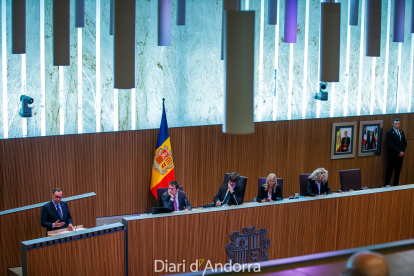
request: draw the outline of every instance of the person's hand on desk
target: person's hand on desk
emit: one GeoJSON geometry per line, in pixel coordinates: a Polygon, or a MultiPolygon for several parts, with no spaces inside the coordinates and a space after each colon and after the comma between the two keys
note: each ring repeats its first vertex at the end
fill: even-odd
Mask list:
{"type": "Polygon", "coordinates": [[[55,228],[63,226],[65,223],[66,222],[59,222],[59,218],[54,224],[54,226],[55,228]]]}
{"type": "Polygon", "coordinates": [[[70,231],[73,231],[73,225],[71,224],[69,224],[68,227],[70,231]]]}
{"type": "Polygon", "coordinates": [[[216,205],[216,206],[220,206],[221,204],[220,200],[217,200],[216,205]]]}
{"type": "Polygon", "coordinates": [[[266,202],[268,200],[264,199],[262,200],[260,201],[262,202],[266,202]]]}

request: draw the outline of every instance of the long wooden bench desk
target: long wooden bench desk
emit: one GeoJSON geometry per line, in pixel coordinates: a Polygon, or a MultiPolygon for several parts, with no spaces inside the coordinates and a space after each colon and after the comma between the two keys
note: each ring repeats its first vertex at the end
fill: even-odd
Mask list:
{"type": "Polygon", "coordinates": [[[123,223],[127,231],[127,241],[128,275],[147,275],[189,272],[190,264],[203,262],[197,269],[202,270],[207,262],[224,264],[232,257],[249,261],[266,259],[271,260],[325,252],[365,246],[414,238],[414,185],[404,185],[396,187],[356,191],[352,193],[334,194],[328,196],[303,198],[265,203],[244,204],[240,206],[220,207],[166,214],[140,216],[123,218],[123,223]],[[176,264],[175,271],[171,271],[172,264],[176,264]],[[244,226],[246,234],[242,234],[244,226]],[[264,249],[270,241],[268,249],[264,249]],[[240,243],[241,238],[245,241],[240,243]]]}
{"type": "MultiPolygon", "coordinates": [[[[46,228],[41,226],[41,208],[46,202],[3,211],[0,212],[0,275],[7,275],[7,267],[17,267],[21,266],[21,242],[28,240],[40,238],[46,236],[46,228]]],[[[67,202],[74,224],[84,225],[87,228],[96,226],[96,193],[88,193],[86,194],[64,198],[63,201],[67,202]]]]}

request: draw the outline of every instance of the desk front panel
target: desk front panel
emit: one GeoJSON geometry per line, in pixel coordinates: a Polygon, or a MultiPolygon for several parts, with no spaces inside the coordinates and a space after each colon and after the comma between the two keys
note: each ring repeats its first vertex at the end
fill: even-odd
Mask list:
{"type": "MultiPolygon", "coordinates": [[[[212,264],[219,263],[224,264],[229,257],[226,251],[226,245],[231,241],[229,235],[235,231],[242,232],[243,227],[265,228],[268,232],[266,236],[272,242],[268,250],[269,260],[324,252],[413,238],[413,209],[414,189],[410,188],[400,190],[392,190],[364,191],[348,194],[317,198],[309,198],[302,200],[287,200],[270,204],[252,204],[237,208],[218,208],[160,216],[146,216],[124,219],[128,234],[128,275],[136,275],[139,271],[145,275],[152,275],[157,267],[158,271],[163,267],[160,263],[155,267],[155,260],[161,260],[165,263],[184,264],[188,273],[191,264],[202,258],[205,262],[198,269],[203,268],[209,259],[212,264]]],[[[169,273],[165,269],[160,274],[169,273]]],[[[175,272],[184,272],[181,265],[181,270],[175,272]]]]}

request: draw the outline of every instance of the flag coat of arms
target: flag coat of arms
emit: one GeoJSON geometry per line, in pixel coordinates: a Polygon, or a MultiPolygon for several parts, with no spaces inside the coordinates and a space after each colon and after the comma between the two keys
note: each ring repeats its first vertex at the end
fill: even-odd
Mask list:
{"type": "Polygon", "coordinates": [[[163,100],[163,107],[161,123],[158,137],[152,169],[151,185],[150,189],[153,195],[157,198],[157,189],[159,188],[168,187],[168,183],[173,180],[175,180],[174,168],[173,159],[169,134],[167,121],[165,109],[164,104],[164,98],[163,100]]]}

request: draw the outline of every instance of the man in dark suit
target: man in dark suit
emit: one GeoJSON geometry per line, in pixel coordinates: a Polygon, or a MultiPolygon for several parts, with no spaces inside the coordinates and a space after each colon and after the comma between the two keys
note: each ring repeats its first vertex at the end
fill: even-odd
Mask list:
{"type": "Polygon", "coordinates": [[[72,232],[73,228],[72,223],[72,218],[69,211],[68,206],[66,202],[62,201],[63,192],[60,188],[55,188],[52,193],[52,200],[42,206],[41,213],[41,225],[47,228],[47,231],[57,230],[63,228],[69,228],[72,232]]]}
{"type": "Polygon", "coordinates": [[[376,149],[376,145],[375,138],[373,134],[375,133],[371,131],[369,134],[369,136],[366,143],[366,149],[369,150],[376,149]]]}
{"type": "Polygon", "coordinates": [[[342,138],[341,145],[341,152],[349,152],[350,141],[350,137],[347,137],[348,133],[349,132],[345,131],[344,134],[345,137],[342,138]]]}
{"type": "Polygon", "coordinates": [[[169,183],[169,186],[168,191],[166,191],[162,196],[163,207],[167,207],[172,208],[173,211],[185,210],[187,211],[192,209],[192,207],[186,196],[185,192],[179,190],[179,183],[174,180],[169,183]]]}
{"type": "Polygon", "coordinates": [[[388,166],[386,172],[385,182],[385,186],[389,184],[391,180],[392,174],[395,168],[394,177],[394,186],[399,186],[399,177],[403,161],[404,155],[407,145],[407,143],[404,132],[400,128],[400,123],[399,119],[393,119],[393,128],[387,132],[386,137],[388,145],[388,155],[387,153],[388,161],[388,166]]]}
{"type": "Polygon", "coordinates": [[[240,178],[239,174],[236,172],[232,172],[229,177],[229,182],[221,185],[214,199],[213,205],[215,206],[219,206],[227,204],[228,205],[239,205],[243,203],[243,197],[244,193],[243,189],[239,186],[237,184],[240,178]]]}

